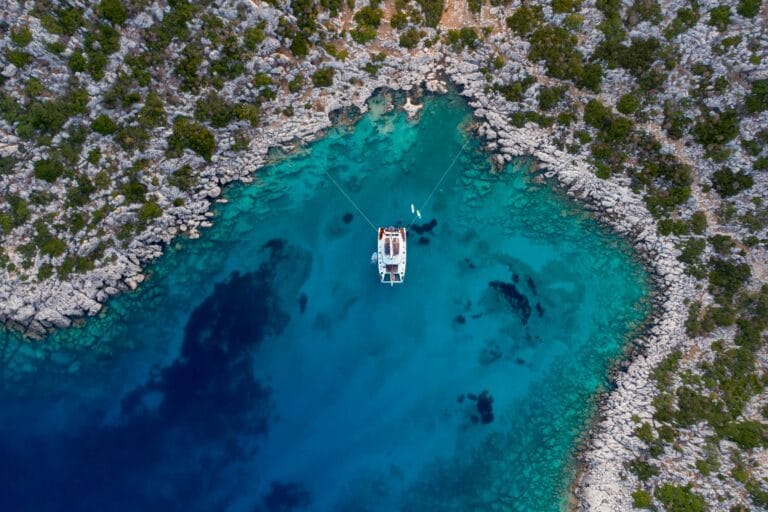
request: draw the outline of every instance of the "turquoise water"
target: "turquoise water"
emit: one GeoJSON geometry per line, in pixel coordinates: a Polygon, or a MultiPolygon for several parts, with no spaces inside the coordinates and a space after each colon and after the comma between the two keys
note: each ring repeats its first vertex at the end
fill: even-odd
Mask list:
{"type": "Polygon", "coordinates": [[[560,510],[564,506],[574,451],[592,413],[595,394],[606,386],[606,372],[646,315],[647,277],[623,243],[549,188],[531,182],[528,159],[519,159],[498,173],[467,131],[471,113],[459,97],[451,95],[427,100],[419,123],[408,122],[402,113],[384,113],[379,103],[353,127],[341,126],[310,147],[257,172],[254,184],[228,188],[226,205],[217,205],[215,225],[198,240],[179,239],[148,271],[148,280],[136,291],[111,300],[102,315],[36,343],[21,343],[7,332],[0,357],[4,387],[0,397],[0,505],[3,510],[202,510],[295,511],[560,510]],[[455,158],[455,163],[409,232],[408,272],[403,286],[382,286],[369,257],[375,249],[375,231],[324,175],[329,171],[376,225],[410,224],[410,203],[420,205],[455,158]]]}

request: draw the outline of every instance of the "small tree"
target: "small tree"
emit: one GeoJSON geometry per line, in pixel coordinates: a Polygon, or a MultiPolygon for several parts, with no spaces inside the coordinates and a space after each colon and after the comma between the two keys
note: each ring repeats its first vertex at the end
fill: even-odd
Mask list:
{"type": "Polygon", "coordinates": [[[317,70],[312,76],[312,80],[313,84],[317,87],[329,87],[333,85],[333,80],[335,72],[333,68],[326,67],[317,70]]]}
{"type": "Polygon", "coordinates": [[[126,21],[128,14],[126,7],[122,4],[121,0],[101,0],[101,1],[98,7],[98,13],[103,17],[113,23],[119,25],[123,24],[126,21]]]}
{"type": "Polygon", "coordinates": [[[100,134],[105,135],[111,135],[117,131],[117,126],[115,122],[106,114],[102,113],[94,119],[91,125],[92,130],[100,134]]]}

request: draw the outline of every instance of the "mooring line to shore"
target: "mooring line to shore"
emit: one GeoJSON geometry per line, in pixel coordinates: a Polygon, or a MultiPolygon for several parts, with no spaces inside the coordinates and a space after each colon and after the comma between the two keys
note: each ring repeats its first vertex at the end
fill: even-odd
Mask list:
{"type": "Polygon", "coordinates": [[[357,204],[344,190],[336,180],[329,174],[327,170],[323,169],[324,172],[332,182],[344,196],[348,200],[375,231],[378,229],[376,225],[374,225],[357,204]]]}
{"type": "MultiPolygon", "coordinates": [[[[463,152],[466,147],[469,143],[471,139],[468,139],[457,152],[454,157],[450,164],[443,173],[441,177],[426,199],[422,204],[418,210],[419,212],[425,208],[431,199],[434,194],[440,186],[447,175],[456,163],[459,157],[463,152]]],[[[408,231],[412,227],[416,220],[418,216],[414,216],[411,222],[408,226],[408,231]]]]}

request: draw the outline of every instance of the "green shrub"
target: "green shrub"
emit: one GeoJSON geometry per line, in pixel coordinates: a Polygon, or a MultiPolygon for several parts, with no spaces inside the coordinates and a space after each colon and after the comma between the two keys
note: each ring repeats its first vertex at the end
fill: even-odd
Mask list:
{"type": "Polygon", "coordinates": [[[180,87],[182,91],[196,93],[199,89],[202,83],[202,79],[198,74],[198,69],[203,60],[203,56],[199,47],[193,44],[188,44],[182,51],[182,58],[179,59],[174,69],[175,74],[181,79],[181,83],[180,87]]]}
{"type": "Polygon", "coordinates": [[[547,74],[555,78],[575,80],[580,77],[583,71],[583,58],[576,48],[577,38],[562,27],[544,25],[534,31],[529,40],[531,45],[527,56],[533,61],[545,61],[547,74]]]}
{"type": "Polygon", "coordinates": [[[409,28],[408,30],[404,31],[401,35],[399,39],[399,45],[404,48],[411,49],[416,47],[420,41],[422,37],[422,32],[414,28],[409,28]]]}
{"type": "Polygon", "coordinates": [[[60,177],[64,174],[65,169],[62,163],[57,160],[51,159],[41,159],[33,163],[34,172],[34,176],[38,179],[51,183],[55,182],[60,177]]]}
{"type": "Polygon", "coordinates": [[[350,31],[350,35],[354,41],[360,44],[364,44],[371,41],[376,38],[377,32],[376,28],[369,26],[364,25],[356,27],[350,31]]]}
{"type": "Polygon", "coordinates": [[[575,82],[579,87],[587,89],[595,93],[599,93],[601,89],[600,87],[603,75],[603,70],[601,65],[595,62],[594,62],[583,65],[581,73],[576,76],[575,82]]]}
{"type": "Polygon", "coordinates": [[[363,7],[356,12],[354,16],[355,22],[359,25],[363,25],[378,28],[380,25],[383,14],[382,10],[372,5],[368,5],[363,7]]]}
{"type": "Polygon", "coordinates": [[[401,11],[397,11],[391,16],[390,21],[390,26],[396,30],[400,30],[404,29],[407,25],[408,21],[408,17],[405,13],[401,11]]]}
{"type": "Polygon", "coordinates": [[[750,94],[745,99],[745,104],[746,110],[750,113],[755,113],[768,110],[768,79],[763,79],[759,80],[752,81],[752,88],[750,94]]]}
{"type": "Polygon", "coordinates": [[[677,103],[667,99],[664,104],[664,117],[663,126],[666,131],[668,136],[673,139],[679,139],[683,137],[692,121],[691,119],[687,117],[683,111],[677,103]]]}
{"type": "Polygon", "coordinates": [[[103,17],[114,24],[121,25],[127,20],[128,12],[126,8],[120,0],[101,0],[98,7],[97,12],[103,17]]]}
{"type": "Polygon", "coordinates": [[[266,36],[264,29],[266,28],[266,24],[264,21],[260,21],[256,26],[247,28],[244,33],[244,44],[247,49],[251,51],[256,50],[261,43],[265,40],[266,36]]]}
{"type": "Polygon", "coordinates": [[[542,25],[544,20],[543,11],[540,5],[535,5],[531,7],[527,5],[522,5],[510,16],[506,18],[506,23],[509,28],[518,35],[523,37],[529,34],[542,25]]]}
{"type": "Polygon", "coordinates": [[[213,127],[222,128],[236,120],[235,107],[229,102],[214,92],[210,92],[196,101],[194,115],[196,120],[203,122],[209,122],[213,127]]]}
{"type": "Polygon", "coordinates": [[[552,9],[554,13],[567,13],[574,12],[580,10],[581,6],[581,0],[552,0],[552,9]]]}
{"type": "Polygon", "coordinates": [[[654,431],[652,427],[649,422],[644,422],[641,426],[636,428],[634,434],[635,432],[636,437],[648,445],[650,445],[654,440],[654,431]]]}
{"type": "Polygon", "coordinates": [[[750,188],[753,186],[753,178],[742,170],[735,173],[728,168],[723,168],[713,173],[712,182],[712,187],[723,197],[730,197],[750,188]]]}
{"type": "Polygon", "coordinates": [[[448,31],[446,38],[447,43],[452,46],[453,49],[457,51],[461,49],[474,46],[478,38],[477,31],[472,27],[464,27],[459,30],[452,29],[448,31]]]}
{"type": "Polygon", "coordinates": [[[11,49],[6,49],[6,55],[8,62],[12,64],[18,68],[22,68],[31,62],[31,55],[25,52],[11,49]]]}
{"type": "Polygon", "coordinates": [[[642,459],[638,458],[629,463],[629,470],[636,475],[639,480],[646,481],[659,474],[659,468],[642,459]]]}
{"type": "Polygon", "coordinates": [[[67,203],[68,207],[79,207],[83,206],[89,202],[91,195],[96,189],[92,181],[84,174],[78,173],[75,178],[76,182],[76,186],[70,187],[67,192],[67,203]]]}
{"type": "Polygon", "coordinates": [[[188,165],[184,165],[172,173],[168,178],[169,185],[174,186],[183,191],[190,191],[197,183],[197,178],[193,172],[192,168],[188,165]]]}
{"type": "Polygon", "coordinates": [[[584,20],[584,16],[580,14],[572,13],[566,16],[563,21],[563,27],[572,32],[577,32],[581,31],[583,24],[584,20]]]}
{"type": "Polygon", "coordinates": [[[693,134],[696,141],[704,146],[721,145],[733,140],[739,133],[739,116],[735,109],[728,109],[719,114],[714,114],[710,112],[703,113],[701,121],[697,122],[693,129],[693,134]]]}
{"type": "Polygon", "coordinates": [[[302,33],[297,33],[294,37],[291,43],[290,48],[291,52],[295,57],[302,58],[307,56],[309,52],[309,43],[306,36],[302,33]]]}
{"type": "Polygon", "coordinates": [[[253,126],[258,126],[261,110],[258,104],[246,103],[240,103],[235,106],[235,115],[238,120],[247,121],[253,126]]]}
{"type": "Polygon", "coordinates": [[[131,178],[129,181],[120,187],[120,192],[125,198],[126,203],[130,204],[137,203],[141,204],[145,202],[145,195],[147,191],[147,187],[135,178],[131,178]]]}
{"type": "Polygon", "coordinates": [[[53,275],[53,266],[49,263],[43,263],[38,269],[37,279],[40,281],[43,281],[49,278],[53,275]]]}
{"type": "Polygon", "coordinates": [[[474,14],[478,14],[482,11],[483,0],[467,0],[469,11],[474,14]]]}
{"type": "Polygon", "coordinates": [[[62,240],[52,235],[48,229],[46,221],[42,219],[37,219],[34,224],[35,232],[34,239],[34,243],[38,250],[44,255],[55,257],[62,255],[66,252],[67,246],[62,240]]]}
{"type": "Polygon", "coordinates": [[[185,118],[178,118],[174,121],[173,128],[173,132],[168,140],[168,151],[171,155],[180,156],[185,148],[191,149],[209,162],[216,148],[216,141],[212,133],[206,128],[200,124],[185,118]]]}
{"type": "Polygon", "coordinates": [[[703,234],[707,227],[707,220],[706,215],[704,211],[699,210],[693,213],[690,219],[691,231],[696,234],[703,234]]]}
{"type": "Polygon", "coordinates": [[[671,386],[674,374],[678,367],[681,358],[681,354],[677,349],[665,357],[665,359],[652,371],[651,376],[657,383],[659,389],[663,390],[671,386]]]}
{"type": "Polygon", "coordinates": [[[552,87],[544,87],[540,88],[538,97],[539,107],[543,110],[550,110],[562,99],[566,91],[566,87],[560,87],[554,86],[552,87]]]}
{"type": "Polygon", "coordinates": [[[147,95],[143,106],[139,112],[137,120],[140,126],[149,129],[165,125],[166,121],[166,114],[162,97],[154,91],[150,91],[147,95]]]}
{"type": "Polygon", "coordinates": [[[297,93],[301,91],[303,87],[304,83],[304,78],[302,75],[298,75],[288,83],[288,88],[289,92],[293,93],[297,93]]]}
{"type": "Polygon", "coordinates": [[[27,202],[22,198],[15,194],[8,194],[5,199],[7,203],[10,207],[10,211],[0,212],[0,227],[3,233],[8,234],[13,228],[23,225],[30,217],[30,212],[27,202]]]}
{"type": "Polygon", "coordinates": [[[64,52],[65,48],[64,44],[59,41],[54,41],[46,44],[46,49],[50,52],[56,55],[60,55],[64,52]]]}
{"type": "Polygon", "coordinates": [[[710,270],[709,276],[710,290],[720,302],[725,301],[729,302],[735,293],[737,293],[751,276],[751,270],[748,264],[744,263],[737,263],[717,257],[712,257],[709,262],[710,270]]]}
{"type": "Polygon", "coordinates": [[[647,39],[633,38],[630,45],[626,47],[622,46],[618,55],[618,64],[637,78],[641,77],[651,69],[654,62],[660,59],[662,50],[661,42],[657,39],[652,37],[647,39]]]}
{"type": "Polygon", "coordinates": [[[705,500],[700,496],[691,491],[692,488],[691,483],[683,487],[670,484],[664,484],[655,490],[654,494],[657,499],[664,504],[666,512],[705,512],[709,510],[705,500]]]}
{"type": "Polygon", "coordinates": [[[632,93],[628,93],[621,96],[617,103],[617,110],[621,113],[627,115],[631,115],[639,109],[640,105],[640,101],[636,94],[632,93]]]}
{"type": "Polygon", "coordinates": [[[312,76],[312,80],[313,84],[317,87],[329,87],[333,85],[333,81],[335,70],[329,67],[325,67],[317,70],[312,76]]]}
{"type": "Polygon", "coordinates": [[[746,420],[739,422],[729,424],[718,430],[722,436],[736,443],[742,450],[749,450],[760,447],[768,447],[768,425],[752,420],[746,420]]]}
{"type": "Polygon", "coordinates": [[[22,48],[26,47],[33,41],[33,37],[32,33],[27,26],[22,26],[11,29],[10,37],[12,42],[18,46],[22,48]]]}
{"type": "Polygon", "coordinates": [[[420,6],[424,15],[424,22],[427,27],[437,27],[442,16],[444,5],[444,0],[416,0],[420,6]]]}
{"type": "Polygon", "coordinates": [[[680,34],[686,31],[695,25],[699,18],[698,9],[682,8],[677,10],[676,16],[670,25],[665,29],[664,34],[667,39],[671,39],[680,34]]]}
{"type": "Polygon", "coordinates": [[[661,21],[662,17],[661,7],[656,0],[635,0],[627,11],[627,24],[633,26],[643,21],[648,21],[655,25],[656,25],[661,21]]]}
{"type": "Polygon", "coordinates": [[[749,18],[756,16],[759,12],[761,6],[762,0],[739,0],[739,2],[736,10],[739,15],[749,18]]]}
{"type": "Polygon", "coordinates": [[[153,219],[161,216],[163,212],[162,209],[157,202],[153,201],[148,201],[142,205],[138,211],[138,221],[140,225],[144,225],[153,219]]]}
{"type": "Polygon", "coordinates": [[[610,123],[612,119],[612,113],[610,109],[604,105],[598,100],[592,99],[587,104],[584,109],[584,122],[588,125],[596,128],[599,130],[606,128],[610,123]]]}
{"type": "Polygon", "coordinates": [[[708,21],[709,25],[714,26],[721,32],[726,30],[730,21],[731,11],[729,5],[721,5],[710,10],[709,12],[710,16],[708,21]]]}
{"type": "Polygon", "coordinates": [[[92,130],[100,134],[105,135],[111,135],[117,131],[117,126],[107,114],[102,113],[97,117],[94,120],[91,124],[92,130]]]}
{"type": "Polygon", "coordinates": [[[151,135],[141,126],[128,125],[124,125],[119,127],[114,136],[115,141],[126,151],[133,151],[145,149],[151,135]]]}
{"type": "Polygon", "coordinates": [[[653,505],[653,499],[650,493],[642,489],[638,489],[632,492],[633,504],[634,508],[640,508],[651,509],[653,505]]]}

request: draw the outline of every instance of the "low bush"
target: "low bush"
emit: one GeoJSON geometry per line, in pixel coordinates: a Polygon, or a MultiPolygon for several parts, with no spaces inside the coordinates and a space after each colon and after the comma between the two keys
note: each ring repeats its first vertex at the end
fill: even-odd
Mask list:
{"type": "Polygon", "coordinates": [[[709,509],[704,498],[694,493],[690,484],[683,486],[678,486],[670,484],[664,484],[656,489],[654,493],[655,497],[664,505],[667,512],[707,512],[709,509]]]}
{"type": "Polygon", "coordinates": [[[51,183],[55,182],[60,177],[64,174],[65,169],[62,163],[58,160],[45,158],[37,161],[33,164],[34,176],[38,179],[51,183]]]}
{"type": "Polygon", "coordinates": [[[759,12],[761,6],[762,0],[739,0],[736,10],[739,15],[749,18],[756,16],[759,12]]]}
{"type": "Polygon", "coordinates": [[[122,25],[126,20],[128,16],[128,11],[127,9],[120,0],[101,0],[98,6],[97,11],[99,15],[111,22],[118,25],[122,25]]]}
{"type": "Polygon", "coordinates": [[[728,5],[721,5],[714,8],[709,11],[709,19],[708,24],[715,27],[722,32],[726,30],[730,22],[731,10],[728,5]]]}
{"type": "Polygon", "coordinates": [[[91,124],[91,128],[93,131],[103,135],[111,135],[117,131],[117,126],[115,122],[106,114],[102,113],[94,119],[94,120],[91,124]]]}
{"type": "Polygon", "coordinates": [[[513,14],[506,18],[506,23],[509,28],[519,36],[523,37],[528,35],[543,24],[544,18],[542,7],[539,5],[529,6],[524,4],[517,8],[513,14]]]}
{"type": "Polygon", "coordinates": [[[214,136],[205,126],[186,118],[180,117],[175,120],[173,126],[173,132],[168,140],[168,150],[169,154],[176,157],[181,156],[184,149],[190,149],[201,156],[209,162],[216,148],[216,141],[214,136]]]}
{"type": "Polygon", "coordinates": [[[768,79],[762,79],[753,81],[751,91],[745,99],[745,107],[748,113],[755,113],[768,110],[768,79]]]}
{"type": "Polygon", "coordinates": [[[19,26],[11,29],[10,38],[13,43],[19,47],[23,48],[29,45],[33,41],[33,37],[32,33],[27,26],[19,26]]]}
{"type": "Polygon", "coordinates": [[[729,197],[737,194],[752,187],[754,182],[753,178],[743,171],[734,172],[728,168],[723,168],[713,173],[712,182],[712,188],[716,190],[722,197],[729,197]]]}
{"type": "Polygon", "coordinates": [[[329,67],[325,67],[317,70],[312,76],[312,80],[313,84],[317,87],[329,87],[333,85],[333,81],[335,70],[329,67]]]}

